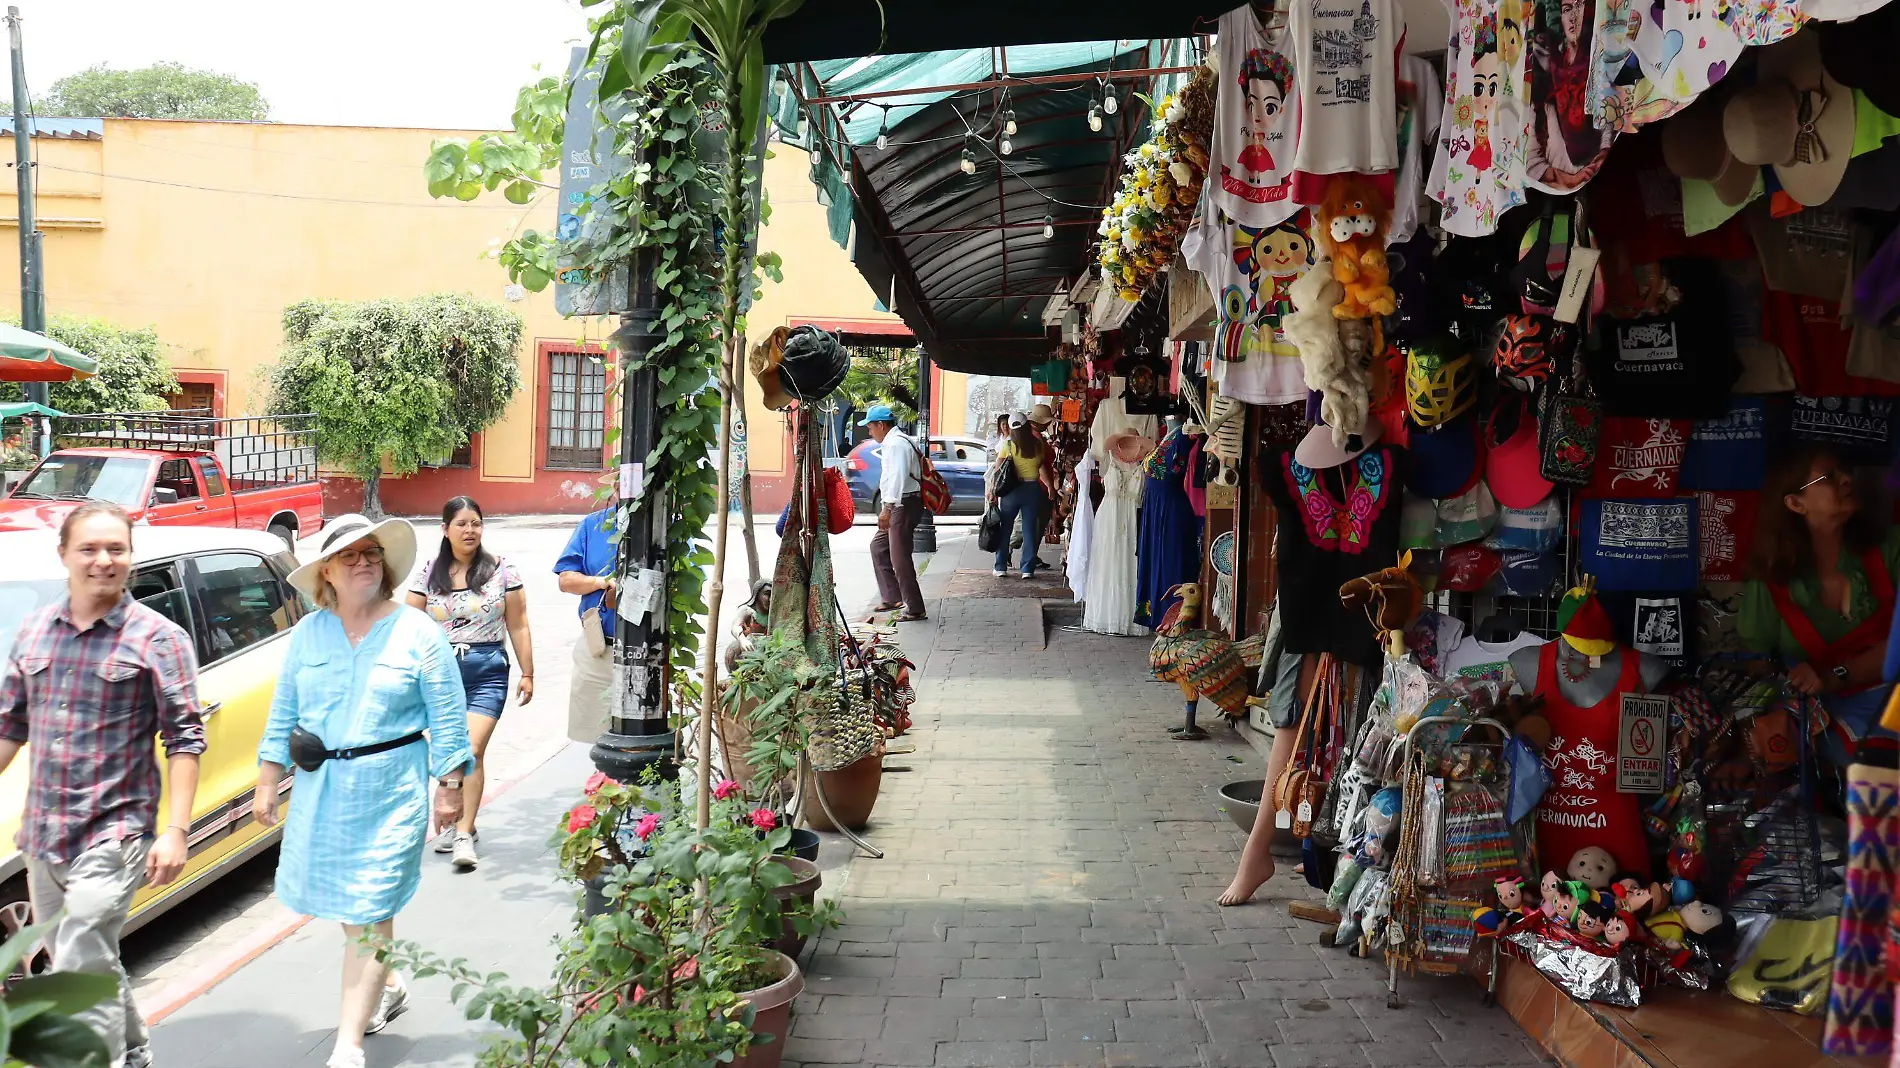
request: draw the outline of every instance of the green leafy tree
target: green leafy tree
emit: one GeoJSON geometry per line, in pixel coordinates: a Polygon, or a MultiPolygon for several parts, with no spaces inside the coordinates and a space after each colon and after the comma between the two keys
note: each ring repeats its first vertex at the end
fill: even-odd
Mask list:
{"type": "Polygon", "coordinates": [[[319,416],[318,447],[319,457],[364,480],[364,514],[381,515],[378,485],[385,466],[396,476],[412,475],[424,462],[439,462],[499,417],[521,385],[516,355],[524,328],[520,317],[497,304],[450,293],[402,300],[304,301],[287,307],[283,317],[285,350],[268,375],[267,412],[274,415],[313,412],[319,416]]]}
{"type": "MultiPolygon", "coordinates": [[[[69,414],[121,411],[161,410],[168,407],[167,394],[175,393],[180,386],[163,352],[163,345],[152,327],[123,328],[98,318],[50,316],[45,334],[98,361],[98,373],[90,378],[52,384],[49,389],[50,406],[69,414]]],[[[19,383],[4,383],[5,399],[20,400],[24,394],[19,383]]],[[[18,326],[17,316],[8,320],[18,326]]]]}
{"type": "Polygon", "coordinates": [[[915,349],[880,347],[853,347],[850,366],[840,391],[859,412],[879,403],[891,405],[900,422],[909,424],[917,418],[919,401],[917,393],[918,361],[915,349]]]}
{"type": "Polygon", "coordinates": [[[199,120],[263,121],[269,118],[269,106],[256,85],[225,74],[189,68],[176,62],[163,62],[135,70],[114,70],[101,63],[55,81],[46,97],[37,104],[37,113],[46,116],[148,118],[199,120]]]}

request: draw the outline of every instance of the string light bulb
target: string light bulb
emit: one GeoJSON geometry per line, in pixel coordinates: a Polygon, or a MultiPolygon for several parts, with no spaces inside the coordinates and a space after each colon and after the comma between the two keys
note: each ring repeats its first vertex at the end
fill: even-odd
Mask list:
{"type": "Polygon", "coordinates": [[[876,140],[876,146],[881,151],[887,150],[889,146],[888,123],[888,108],[884,108],[879,130],[876,140]]]}
{"type": "Polygon", "coordinates": [[[976,158],[970,146],[968,137],[966,136],[964,147],[961,154],[960,169],[967,175],[975,175],[977,168],[976,158]]]}
{"type": "Polygon", "coordinates": [[[1045,215],[1042,230],[1042,235],[1045,240],[1053,238],[1055,233],[1053,215],[1045,215]]]}
{"type": "Polygon", "coordinates": [[[1003,114],[1003,133],[1008,136],[1012,137],[1018,133],[1018,125],[1016,119],[1013,109],[1006,109],[1003,114]]]}
{"type": "Polygon", "coordinates": [[[1118,111],[1118,102],[1112,81],[1104,85],[1104,93],[1102,103],[1102,109],[1106,114],[1113,115],[1118,111]]]}
{"type": "Polygon", "coordinates": [[[1013,152],[1013,143],[1007,134],[999,140],[999,150],[1002,155],[1007,156],[1013,152]]]}
{"type": "Polygon", "coordinates": [[[1103,128],[1103,120],[1102,111],[1099,105],[1092,101],[1087,117],[1088,125],[1092,132],[1101,132],[1103,128]]]}

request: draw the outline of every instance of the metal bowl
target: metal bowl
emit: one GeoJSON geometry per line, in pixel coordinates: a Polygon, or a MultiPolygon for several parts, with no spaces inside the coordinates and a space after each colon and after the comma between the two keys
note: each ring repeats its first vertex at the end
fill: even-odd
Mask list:
{"type": "Polygon", "coordinates": [[[1217,805],[1239,829],[1246,833],[1251,831],[1258,813],[1265,786],[1265,779],[1249,779],[1229,783],[1219,788],[1217,805]]]}

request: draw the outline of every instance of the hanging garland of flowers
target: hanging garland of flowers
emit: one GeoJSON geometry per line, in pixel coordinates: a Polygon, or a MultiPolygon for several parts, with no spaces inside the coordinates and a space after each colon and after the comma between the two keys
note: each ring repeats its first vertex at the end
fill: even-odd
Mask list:
{"type": "Polygon", "coordinates": [[[1122,300],[1138,301],[1158,273],[1172,261],[1181,239],[1191,222],[1206,178],[1215,108],[1215,80],[1212,70],[1204,64],[1178,94],[1165,95],[1151,110],[1161,118],[1152,138],[1127,155],[1120,188],[1098,227],[1100,241],[1098,257],[1105,283],[1115,286],[1122,300]]]}

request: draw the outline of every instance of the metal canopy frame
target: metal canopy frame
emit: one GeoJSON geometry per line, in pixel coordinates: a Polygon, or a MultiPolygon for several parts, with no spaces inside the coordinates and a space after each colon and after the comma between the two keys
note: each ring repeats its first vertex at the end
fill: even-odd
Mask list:
{"type": "Polygon", "coordinates": [[[1012,76],[1007,46],[993,48],[994,77],[972,82],[893,88],[861,93],[828,91],[811,63],[801,64],[792,86],[811,125],[813,146],[845,175],[856,202],[855,262],[879,294],[887,298],[941,367],[974,373],[1023,375],[1053,347],[1039,313],[1045,301],[1068,290],[1068,283],[1092,262],[1096,228],[1118,178],[1121,159],[1148,129],[1148,109],[1135,92],[1148,90],[1157,76],[1190,72],[1194,67],[1159,63],[1157,41],[1084,68],[1012,76]],[[856,109],[903,97],[951,93],[890,127],[891,147],[852,143],[844,124],[856,109]],[[1086,116],[1099,97],[1085,85],[1113,80],[1120,106],[1098,133],[1089,129],[1086,116]],[[1018,122],[1011,155],[1000,153],[1001,114],[1008,107],[1018,122]],[[977,159],[977,174],[965,175],[960,166],[966,145],[977,159]]]}

